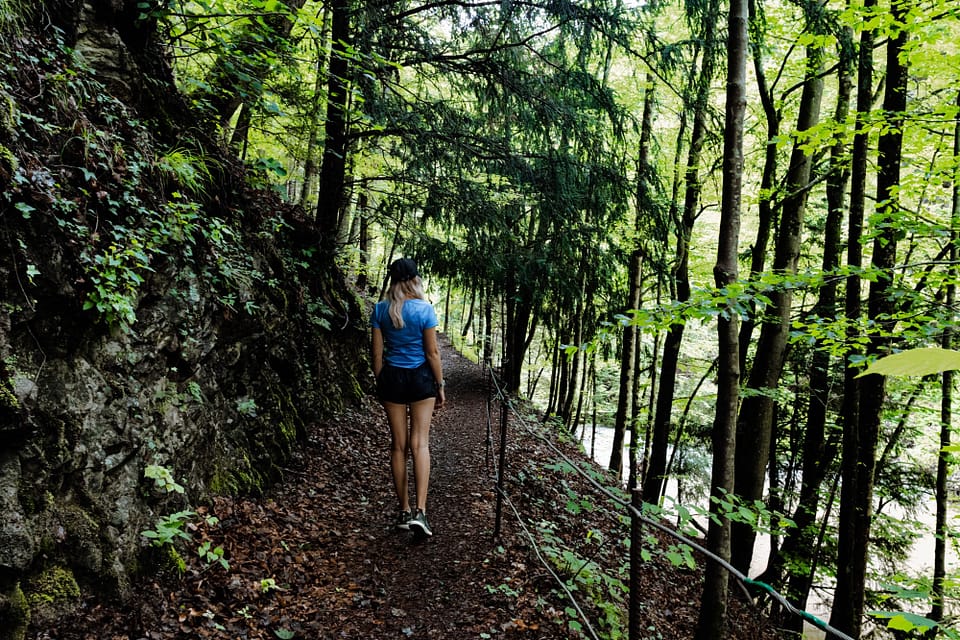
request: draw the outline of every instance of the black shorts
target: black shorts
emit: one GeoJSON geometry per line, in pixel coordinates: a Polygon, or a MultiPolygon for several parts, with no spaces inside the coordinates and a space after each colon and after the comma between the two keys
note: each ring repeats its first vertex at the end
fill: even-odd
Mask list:
{"type": "Polygon", "coordinates": [[[377,393],[379,400],[399,404],[408,404],[437,396],[437,391],[434,378],[429,363],[426,362],[417,368],[409,369],[385,365],[377,379],[377,393]]]}

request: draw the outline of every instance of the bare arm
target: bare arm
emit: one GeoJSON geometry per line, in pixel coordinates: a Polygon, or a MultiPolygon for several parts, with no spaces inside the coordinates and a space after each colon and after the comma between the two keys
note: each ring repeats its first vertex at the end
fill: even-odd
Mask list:
{"type": "Polygon", "coordinates": [[[373,371],[376,377],[378,377],[383,367],[383,356],[384,348],[383,335],[381,329],[377,328],[372,328],[372,341],[371,350],[373,371]]]}
{"type": "Polygon", "coordinates": [[[423,339],[425,355],[438,386],[437,407],[442,407],[445,402],[445,389],[443,384],[444,378],[440,351],[435,327],[423,331],[423,339]]]}

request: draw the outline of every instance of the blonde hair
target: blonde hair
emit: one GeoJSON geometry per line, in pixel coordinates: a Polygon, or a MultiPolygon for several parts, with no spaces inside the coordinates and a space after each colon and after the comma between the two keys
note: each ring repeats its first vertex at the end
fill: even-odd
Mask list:
{"type": "Polygon", "coordinates": [[[411,279],[399,282],[393,282],[389,288],[385,297],[389,302],[389,315],[395,328],[402,329],[405,325],[402,314],[403,305],[406,299],[425,299],[425,295],[421,278],[417,276],[411,279]]]}

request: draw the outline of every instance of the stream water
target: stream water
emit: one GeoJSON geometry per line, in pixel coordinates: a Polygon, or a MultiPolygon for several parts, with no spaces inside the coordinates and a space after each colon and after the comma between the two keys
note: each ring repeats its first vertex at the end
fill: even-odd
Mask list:
{"type": "MultiPolygon", "coordinates": [[[[932,568],[934,557],[934,544],[935,506],[931,497],[931,506],[916,518],[921,522],[925,529],[924,535],[913,545],[906,564],[911,572],[932,575],[932,568]]],[[[588,455],[592,453],[593,460],[605,467],[608,465],[612,448],[613,428],[597,427],[595,442],[591,427],[584,431],[582,443],[588,455]]],[[[765,569],[770,547],[770,539],[768,535],[758,535],[751,567],[750,576],[754,577],[765,569]]],[[[805,609],[813,615],[824,620],[829,618],[830,601],[828,595],[812,593],[805,609]]],[[[819,640],[826,637],[825,633],[812,625],[805,623],[804,639],[819,640]]],[[[672,498],[676,497],[677,490],[676,483],[671,481],[666,488],[666,494],[672,498]]],[[[955,553],[951,553],[949,561],[952,566],[947,571],[956,570],[957,557],[955,553]]],[[[624,446],[623,459],[629,461],[629,442],[624,446]]],[[[903,514],[893,514],[899,517],[903,514]]]]}

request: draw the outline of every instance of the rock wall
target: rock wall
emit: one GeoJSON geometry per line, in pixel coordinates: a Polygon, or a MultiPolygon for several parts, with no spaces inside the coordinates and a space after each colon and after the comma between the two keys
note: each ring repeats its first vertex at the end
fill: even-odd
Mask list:
{"type": "Polygon", "coordinates": [[[190,161],[207,165],[207,185],[192,198],[160,160],[164,149],[184,142],[159,140],[160,133],[178,129],[175,120],[144,125],[125,91],[145,84],[116,30],[91,6],[51,1],[29,27],[5,36],[11,46],[0,54],[0,216],[0,303],[0,605],[0,640],[22,637],[30,620],[38,628],[62,610],[76,604],[83,590],[106,589],[125,597],[135,574],[157,568],[143,563],[157,559],[140,532],[154,528],[159,517],[201,505],[211,493],[260,491],[283,475],[282,467],[313,422],[360,397],[367,383],[365,318],[331,258],[316,250],[322,241],[297,211],[282,204],[269,192],[245,189],[242,169],[207,146],[190,161]],[[169,492],[144,475],[148,468],[169,471],[169,492]],[[84,42],[97,42],[98,55],[77,55],[84,42]],[[53,19],[61,20],[67,42],[51,28],[53,19]],[[97,60],[109,67],[99,75],[97,60]]]}

